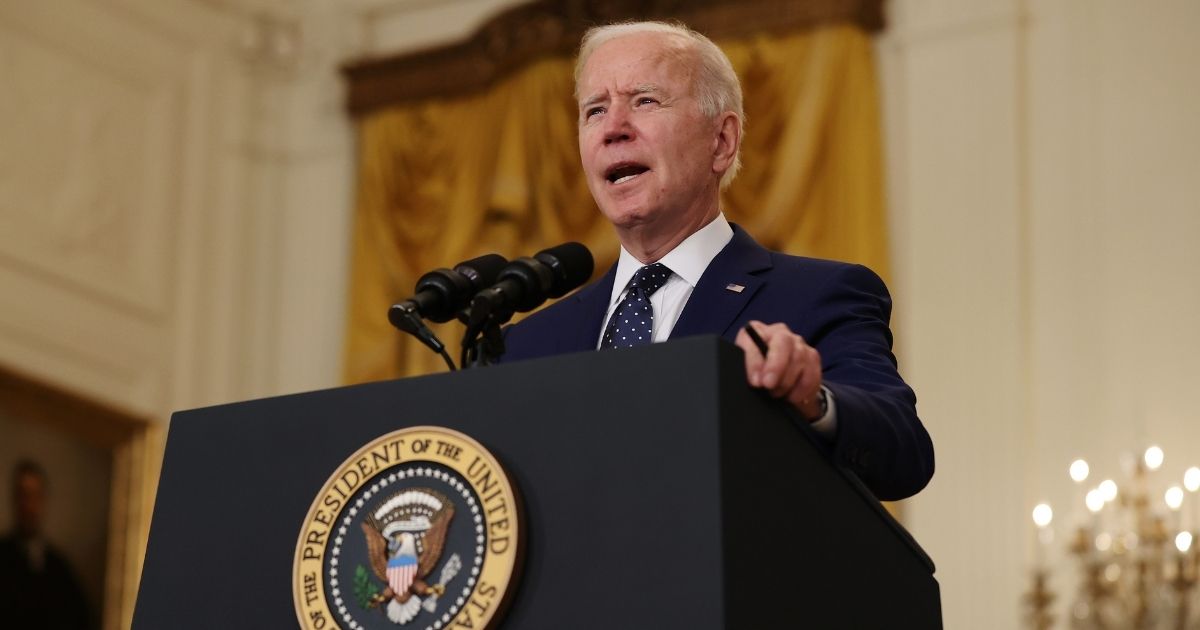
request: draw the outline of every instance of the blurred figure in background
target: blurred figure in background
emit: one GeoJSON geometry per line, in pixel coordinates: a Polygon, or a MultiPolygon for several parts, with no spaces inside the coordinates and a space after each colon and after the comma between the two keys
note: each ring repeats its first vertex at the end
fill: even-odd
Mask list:
{"type": "Polygon", "coordinates": [[[12,481],[14,525],[12,530],[0,540],[0,625],[13,628],[42,629],[82,629],[90,627],[86,600],[78,580],[64,556],[46,540],[44,533],[48,479],[42,467],[33,461],[21,460],[13,469],[12,481]]]}

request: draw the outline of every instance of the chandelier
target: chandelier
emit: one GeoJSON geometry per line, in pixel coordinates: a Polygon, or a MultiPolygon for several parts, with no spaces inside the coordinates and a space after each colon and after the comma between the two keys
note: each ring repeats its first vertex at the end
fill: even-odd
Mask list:
{"type": "Polygon", "coordinates": [[[1164,450],[1153,445],[1128,468],[1122,483],[1107,478],[1089,489],[1086,484],[1091,470],[1086,461],[1078,458],[1068,467],[1076,495],[1064,528],[1069,561],[1051,567],[1049,560],[1054,547],[1053,510],[1048,503],[1037,504],[1032,513],[1037,538],[1031,587],[1023,601],[1028,628],[1047,630],[1055,626],[1053,605],[1058,597],[1049,585],[1053,571],[1074,572],[1078,584],[1069,597],[1065,627],[1080,630],[1129,629],[1134,630],[1200,630],[1200,599],[1197,594],[1197,574],[1200,567],[1200,495],[1200,468],[1190,467],[1179,484],[1161,479],[1164,450]]]}

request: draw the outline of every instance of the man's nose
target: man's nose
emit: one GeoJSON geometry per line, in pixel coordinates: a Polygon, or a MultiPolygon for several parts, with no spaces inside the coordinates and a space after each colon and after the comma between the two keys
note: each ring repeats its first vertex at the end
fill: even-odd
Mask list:
{"type": "Polygon", "coordinates": [[[635,137],[635,132],[632,126],[628,111],[622,107],[611,107],[605,116],[604,123],[604,140],[605,144],[630,141],[635,137]]]}

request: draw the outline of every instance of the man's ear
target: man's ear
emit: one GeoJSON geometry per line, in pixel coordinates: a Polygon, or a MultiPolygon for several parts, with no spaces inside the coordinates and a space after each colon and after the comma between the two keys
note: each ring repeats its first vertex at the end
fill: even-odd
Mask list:
{"type": "Polygon", "coordinates": [[[713,156],[714,160],[713,167],[714,172],[723,173],[732,167],[737,155],[741,140],[741,131],[739,118],[736,113],[729,111],[720,115],[713,146],[713,156]]]}

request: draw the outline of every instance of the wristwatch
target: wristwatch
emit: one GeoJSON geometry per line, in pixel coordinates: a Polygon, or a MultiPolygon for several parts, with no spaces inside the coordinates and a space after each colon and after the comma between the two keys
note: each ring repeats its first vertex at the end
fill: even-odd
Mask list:
{"type": "Polygon", "coordinates": [[[819,421],[825,417],[828,412],[829,407],[828,396],[826,387],[822,385],[819,390],[817,396],[817,401],[819,405],[819,413],[814,417],[809,419],[810,423],[819,421]]]}

